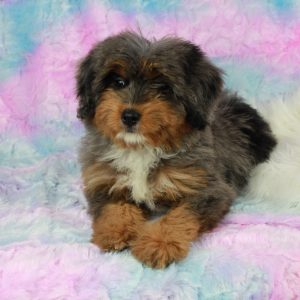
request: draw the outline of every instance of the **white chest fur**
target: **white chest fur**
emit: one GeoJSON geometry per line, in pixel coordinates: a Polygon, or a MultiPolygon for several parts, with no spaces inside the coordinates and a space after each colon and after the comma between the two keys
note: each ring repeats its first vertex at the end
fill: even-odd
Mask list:
{"type": "Polygon", "coordinates": [[[113,146],[111,149],[101,160],[107,161],[111,161],[112,166],[120,172],[116,182],[110,191],[127,187],[131,192],[133,200],[137,203],[145,203],[150,208],[154,207],[152,192],[148,181],[148,177],[151,170],[157,166],[161,158],[167,158],[167,155],[157,148],[148,147],[144,147],[140,149],[123,149],[113,146]]]}

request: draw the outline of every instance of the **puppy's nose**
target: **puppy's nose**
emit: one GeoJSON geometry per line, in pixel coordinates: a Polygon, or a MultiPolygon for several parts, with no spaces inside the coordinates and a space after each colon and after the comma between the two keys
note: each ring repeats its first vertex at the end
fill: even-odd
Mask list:
{"type": "Polygon", "coordinates": [[[125,109],[122,114],[121,118],[124,125],[129,126],[133,126],[137,124],[141,116],[141,114],[137,111],[133,109],[125,109]]]}

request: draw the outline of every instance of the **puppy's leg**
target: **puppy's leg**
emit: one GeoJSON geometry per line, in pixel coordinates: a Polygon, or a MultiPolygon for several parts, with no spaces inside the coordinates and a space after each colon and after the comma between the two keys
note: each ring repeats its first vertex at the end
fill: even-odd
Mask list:
{"type": "Polygon", "coordinates": [[[200,227],[200,223],[198,217],[188,208],[186,204],[181,204],[173,209],[160,219],[156,221],[146,223],[138,232],[136,240],[133,241],[131,245],[132,253],[141,261],[150,267],[159,268],[163,268],[172,262],[181,260],[187,255],[191,241],[197,238],[200,227]]]}
{"type": "Polygon", "coordinates": [[[137,227],[142,225],[146,220],[142,210],[135,205],[124,201],[118,201],[120,202],[108,203],[102,208],[100,216],[93,220],[93,231],[92,242],[98,246],[105,251],[119,251],[127,247],[131,239],[135,238],[137,227]]]}
{"type": "Polygon", "coordinates": [[[182,259],[188,254],[190,243],[198,237],[202,233],[215,227],[229,209],[230,205],[235,194],[226,184],[222,184],[209,188],[201,195],[192,199],[187,200],[171,210],[164,216],[156,222],[148,222],[138,231],[137,238],[131,244],[132,253],[141,261],[150,267],[159,268],[163,268],[167,266],[172,262],[176,262],[182,259]]]}

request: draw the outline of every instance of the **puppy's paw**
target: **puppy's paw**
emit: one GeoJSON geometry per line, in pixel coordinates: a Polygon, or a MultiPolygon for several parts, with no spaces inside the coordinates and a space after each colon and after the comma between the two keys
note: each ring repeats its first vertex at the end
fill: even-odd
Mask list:
{"type": "Polygon", "coordinates": [[[131,244],[131,249],[134,256],[142,262],[148,266],[154,268],[164,268],[173,262],[176,262],[181,260],[187,256],[189,250],[190,242],[179,236],[178,232],[172,232],[172,229],[163,225],[159,222],[151,224],[145,225],[143,229],[139,233],[137,237],[131,244]]]}
{"type": "Polygon", "coordinates": [[[135,238],[137,229],[145,220],[142,211],[134,205],[126,203],[116,203],[107,205],[103,210],[101,215],[94,221],[93,226],[93,233],[92,242],[100,247],[103,251],[120,251],[129,246],[130,241],[135,238]]]}
{"type": "Polygon", "coordinates": [[[115,228],[104,228],[107,226],[103,226],[103,228],[98,228],[98,230],[94,231],[91,242],[95,244],[99,247],[104,251],[120,251],[128,247],[129,243],[129,242],[132,238],[132,234],[130,231],[123,227],[123,228],[120,227],[115,224],[115,228]]]}

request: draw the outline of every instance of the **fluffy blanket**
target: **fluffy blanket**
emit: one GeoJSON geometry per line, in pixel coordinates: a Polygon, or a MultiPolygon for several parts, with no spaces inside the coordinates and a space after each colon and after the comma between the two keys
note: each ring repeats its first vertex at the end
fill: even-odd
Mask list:
{"type": "Polygon", "coordinates": [[[282,299],[300,299],[300,93],[296,91],[300,83],[300,6],[298,0],[245,0],[173,0],[169,1],[155,0],[105,0],[101,1],[61,0],[1,0],[0,5],[0,233],[0,299],[44,299],[282,299]],[[183,261],[164,270],[154,270],[144,267],[127,252],[112,254],[103,253],[89,242],[91,231],[84,198],[81,189],[80,174],[76,154],[83,128],[76,118],[76,100],[74,94],[74,72],[76,64],[95,42],[124,29],[140,30],[145,36],[160,37],[167,34],[175,34],[198,43],[226,73],[226,87],[236,90],[263,113],[270,122],[279,142],[269,162],[263,164],[254,171],[251,182],[244,195],[237,199],[230,213],[219,227],[194,243],[188,257],[183,261]]]}

